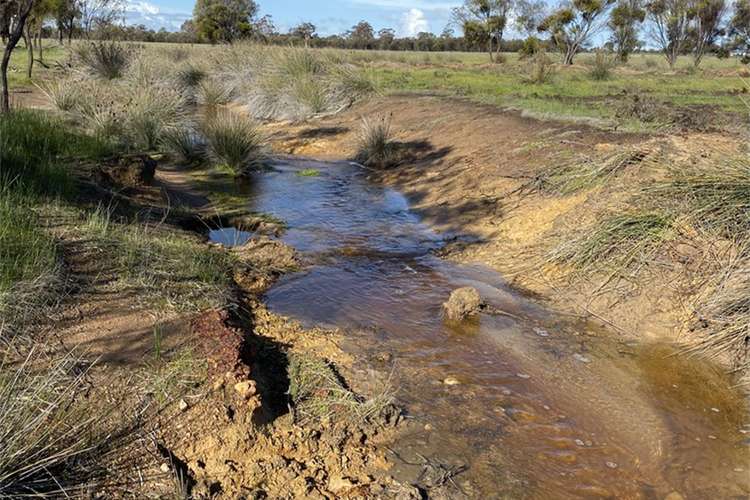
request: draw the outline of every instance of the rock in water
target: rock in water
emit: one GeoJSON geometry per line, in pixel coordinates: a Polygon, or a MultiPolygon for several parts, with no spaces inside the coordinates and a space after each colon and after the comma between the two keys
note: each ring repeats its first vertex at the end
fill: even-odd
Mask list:
{"type": "Polygon", "coordinates": [[[454,320],[461,320],[467,317],[478,313],[482,304],[480,296],[477,290],[472,287],[464,287],[454,290],[451,294],[448,300],[443,305],[447,318],[454,320]]]}

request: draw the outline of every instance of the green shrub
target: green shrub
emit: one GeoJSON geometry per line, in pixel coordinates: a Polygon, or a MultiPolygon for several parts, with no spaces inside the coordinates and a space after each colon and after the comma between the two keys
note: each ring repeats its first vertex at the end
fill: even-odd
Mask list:
{"type": "Polygon", "coordinates": [[[611,74],[611,70],[614,65],[613,58],[601,50],[597,50],[593,61],[590,66],[588,74],[592,80],[601,81],[609,79],[611,74]]]}
{"type": "Polygon", "coordinates": [[[543,50],[541,42],[537,37],[531,36],[524,40],[519,50],[519,59],[527,59],[532,57],[538,53],[543,50]]]}
{"type": "Polygon", "coordinates": [[[524,79],[527,83],[540,84],[549,83],[554,75],[555,69],[552,61],[544,51],[539,51],[532,57],[527,65],[526,72],[524,79]]]}

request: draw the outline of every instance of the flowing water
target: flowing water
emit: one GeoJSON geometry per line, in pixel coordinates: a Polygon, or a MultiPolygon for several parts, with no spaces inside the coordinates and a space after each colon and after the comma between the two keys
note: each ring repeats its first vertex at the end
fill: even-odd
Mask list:
{"type": "MultiPolygon", "coordinates": [[[[485,267],[451,264],[433,255],[446,238],[423,224],[400,193],[369,181],[365,170],[344,162],[330,163],[290,160],[277,164],[272,172],[258,174],[247,194],[251,210],[271,213],[289,224],[282,240],[298,249],[310,264],[303,271],[286,276],[266,293],[268,308],[309,325],[336,326],[348,331],[348,349],[393,359],[392,381],[398,388],[398,401],[420,424],[393,447],[394,474],[406,480],[418,480],[426,461],[467,468],[448,482],[452,497],[617,498],[683,498],[747,498],[750,493],[750,421],[742,397],[718,369],[674,355],[669,345],[625,342],[601,327],[555,313],[510,288],[499,274],[485,267]],[[441,305],[454,288],[474,285],[488,303],[511,315],[484,315],[458,324],[441,319],[441,305]],[[299,176],[299,170],[317,167],[319,176],[299,176]]],[[[212,233],[214,240],[239,244],[250,235],[225,230],[212,233]]]]}

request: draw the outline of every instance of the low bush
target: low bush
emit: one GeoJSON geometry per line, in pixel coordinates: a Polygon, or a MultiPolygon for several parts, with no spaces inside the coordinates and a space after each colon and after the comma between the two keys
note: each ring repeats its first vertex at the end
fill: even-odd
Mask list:
{"type": "Polygon", "coordinates": [[[184,125],[169,128],[164,131],[161,138],[161,144],[171,156],[182,164],[191,165],[197,165],[206,159],[206,144],[202,137],[190,126],[184,125]]]}
{"type": "Polygon", "coordinates": [[[526,73],[523,79],[526,83],[541,84],[550,83],[555,73],[555,68],[552,61],[544,51],[538,51],[534,56],[530,58],[529,62],[526,66],[526,73]]]}
{"type": "Polygon", "coordinates": [[[609,79],[611,75],[611,71],[614,65],[614,58],[601,50],[597,50],[594,59],[589,68],[588,74],[591,79],[597,81],[601,81],[609,79]]]}

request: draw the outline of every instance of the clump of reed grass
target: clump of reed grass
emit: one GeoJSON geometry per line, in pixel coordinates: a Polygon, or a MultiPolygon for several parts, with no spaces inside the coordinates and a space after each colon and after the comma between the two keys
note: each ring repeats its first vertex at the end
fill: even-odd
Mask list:
{"type": "Polygon", "coordinates": [[[228,104],[233,98],[235,91],[233,87],[224,83],[211,78],[205,78],[198,83],[197,90],[197,102],[201,105],[211,108],[228,104]]]}
{"type": "Polygon", "coordinates": [[[736,153],[725,153],[711,159],[675,164],[668,167],[666,179],[644,187],[643,196],[655,200],[660,200],[661,204],[689,219],[692,223],[702,228],[714,231],[725,237],[750,237],[750,166],[745,158],[738,157],[736,153]]]}
{"type": "Polygon", "coordinates": [[[356,161],[366,166],[376,168],[384,168],[390,166],[394,159],[394,144],[392,140],[391,123],[390,116],[363,117],[358,138],[358,145],[356,157],[356,161]]]}
{"type": "Polygon", "coordinates": [[[57,109],[64,112],[70,112],[79,107],[85,91],[82,87],[82,83],[71,79],[58,79],[37,86],[47,98],[52,105],[57,109]]]}
{"type": "Polygon", "coordinates": [[[175,76],[180,87],[187,89],[194,89],[208,76],[205,70],[192,64],[188,63],[179,68],[175,76]]]}
{"type": "Polygon", "coordinates": [[[120,77],[124,74],[132,55],[129,49],[120,43],[114,42],[100,41],[102,42],[87,42],[78,44],[74,46],[74,52],[80,64],[86,68],[93,75],[106,79],[115,79],[120,77]]]}
{"type": "Polygon", "coordinates": [[[161,144],[171,155],[181,163],[188,165],[198,165],[206,159],[206,143],[197,131],[192,127],[188,125],[182,126],[177,126],[166,129],[161,138],[161,144]]]}
{"type": "Polygon", "coordinates": [[[536,188],[544,192],[560,195],[568,195],[578,191],[607,183],[631,166],[637,165],[645,161],[651,152],[646,150],[633,148],[605,156],[593,157],[586,157],[560,163],[544,170],[533,182],[536,188]]]}
{"type": "Polygon", "coordinates": [[[135,441],[137,434],[129,431],[108,429],[103,425],[112,410],[109,405],[85,401],[84,394],[88,369],[81,369],[82,360],[72,353],[46,363],[42,370],[37,365],[41,358],[39,350],[31,349],[26,357],[16,361],[7,358],[0,360],[0,433],[4,449],[0,456],[0,498],[69,498],[86,496],[93,490],[106,485],[131,483],[130,479],[122,479],[130,473],[123,452],[127,446],[135,441]]]}
{"type": "Polygon", "coordinates": [[[129,143],[137,148],[151,150],[156,148],[167,130],[177,127],[185,118],[185,102],[181,93],[161,85],[149,85],[144,88],[130,89],[130,96],[124,108],[125,120],[125,135],[128,139],[129,143]]]}
{"type": "Polygon", "coordinates": [[[584,277],[608,268],[614,274],[620,274],[626,271],[636,272],[643,265],[651,261],[664,242],[673,237],[674,231],[674,217],[668,214],[654,211],[645,212],[635,211],[608,216],[597,223],[594,227],[579,235],[558,245],[548,256],[549,261],[570,266],[584,277]]]}
{"type": "Polygon", "coordinates": [[[267,158],[265,140],[256,123],[250,118],[237,113],[226,110],[222,110],[215,115],[209,118],[203,127],[203,131],[206,138],[208,156],[216,166],[236,176],[246,175],[250,170],[262,168],[267,158]]]}
{"type": "Polygon", "coordinates": [[[319,421],[325,419],[329,419],[340,425],[366,422],[383,415],[392,406],[394,393],[389,383],[385,385],[380,393],[368,399],[361,398],[345,387],[331,365],[320,358],[290,352],[288,359],[289,396],[293,405],[295,419],[300,422],[319,421]]]}

